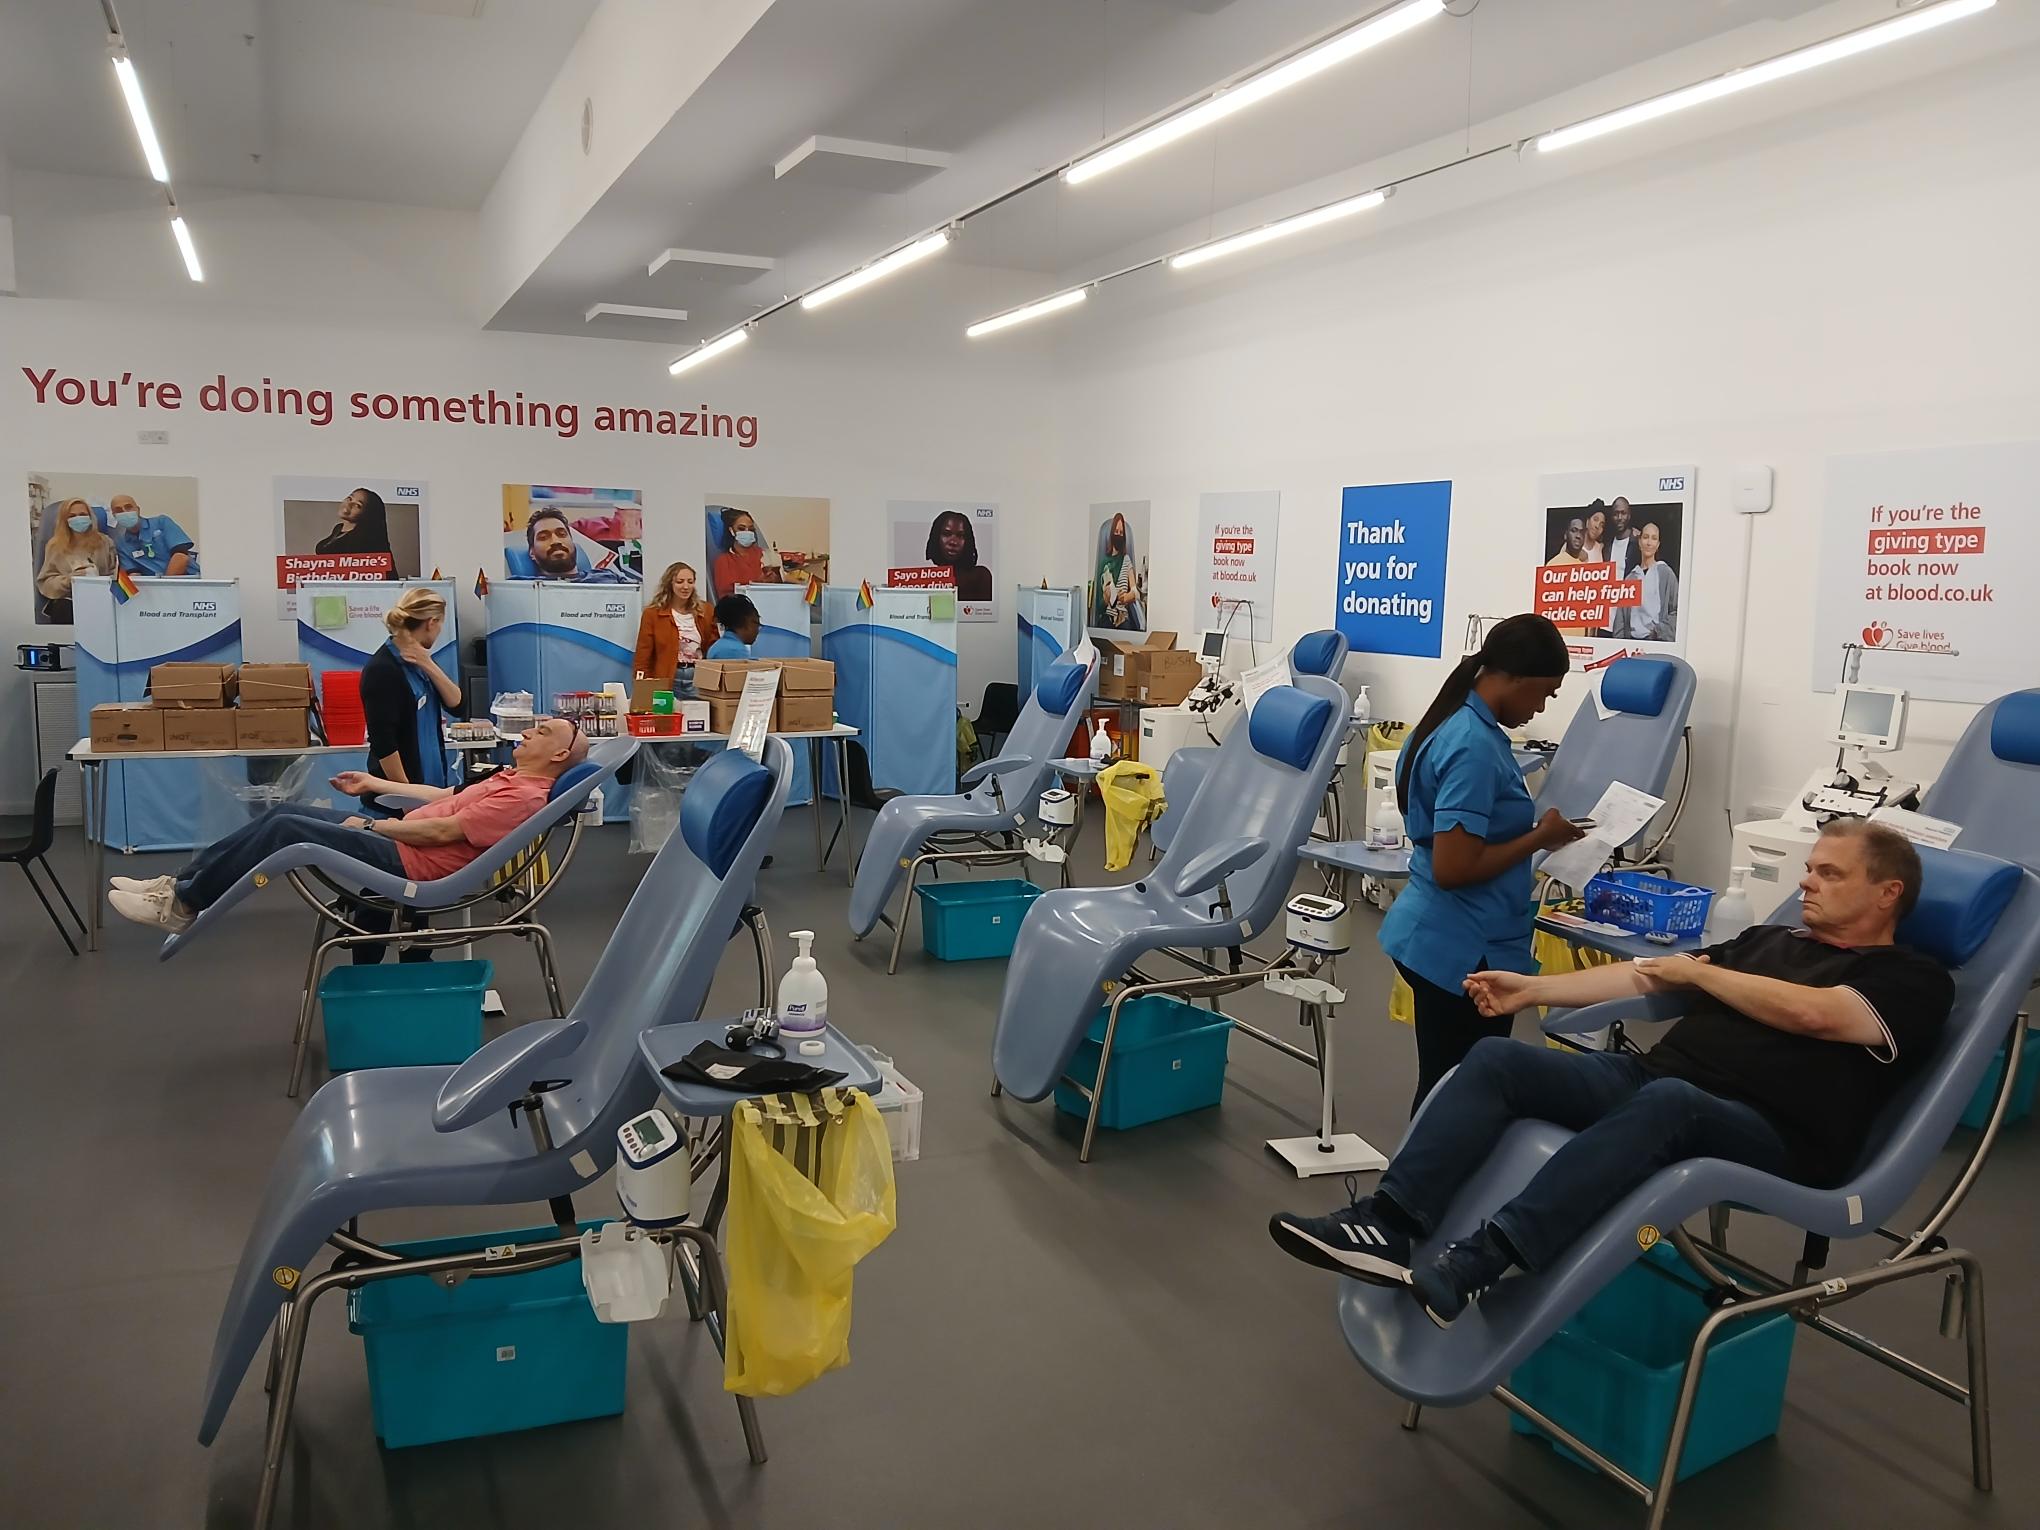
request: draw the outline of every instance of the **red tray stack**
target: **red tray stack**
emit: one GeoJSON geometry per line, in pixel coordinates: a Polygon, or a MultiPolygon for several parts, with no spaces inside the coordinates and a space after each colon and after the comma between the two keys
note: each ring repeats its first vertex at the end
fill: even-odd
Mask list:
{"type": "Polygon", "coordinates": [[[327,743],[338,745],[364,745],[366,741],[366,723],[360,695],[360,672],[356,670],[329,670],[321,677],[321,710],[327,743]]]}

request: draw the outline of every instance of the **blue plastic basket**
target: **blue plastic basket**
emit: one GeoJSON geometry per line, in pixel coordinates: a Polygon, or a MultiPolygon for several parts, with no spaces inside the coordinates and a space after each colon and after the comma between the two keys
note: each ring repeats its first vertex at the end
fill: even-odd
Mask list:
{"type": "MultiPolygon", "coordinates": [[[[1123,1004],[1101,1106],[1100,1126],[1123,1130],[1221,1103],[1231,1020],[1166,994],[1150,994],[1123,1004]]],[[[1101,1008],[1067,1068],[1067,1074],[1088,1084],[1096,1077],[1108,1012],[1101,1008]]],[[[1055,1094],[1057,1109],[1081,1118],[1088,1115],[1088,1101],[1068,1084],[1058,1084],[1055,1094]]]]}
{"type": "MultiPolygon", "coordinates": [[[[583,1286],[580,1262],[575,1260],[528,1273],[469,1278],[450,1290],[421,1274],[368,1284],[349,1293],[349,1328],[363,1339],[376,1437],[392,1448],[509,1432],[622,1413],[625,1403],[629,1327],[597,1322],[583,1286]]],[[[422,1257],[558,1237],[557,1227],[390,1245],[399,1252],[422,1257]]]]}
{"type": "Polygon", "coordinates": [[[1583,891],[1587,918],[1639,934],[1698,935],[1702,931],[1715,891],[1637,872],[1605,871],[1592,878],[1583,891]]]}
{"type": "MultiPolygon", "coordinates": [[[[2022,1044],[2019,1067],[2003,1124],[2007,1126],[2025,1119],[2031,1114],[2036,1092],[2036,1086],[2040,1086],[2040,1031],[2028,1031],[2022,1044]]],[[[1980,1131],[1988,1122],[1991,1109],[2002,1078],[2007,1054],[2006,1047],[2000,1047],[1960,1120],[1960,1126],[1980,1131]]]]}
{"type": "MultiPolygon", "coordinates": [[[[1660,1243],[1619,1275],[1512,1373],[1508,1385],[1517,1395],[1641,1481],[1656,1482],[1668,1442],[1688,1350],[1708,1312],[1698,1278],[1669,1245],[1660,1243]]],[[[1778,1432],[1796,1325],[1788,1312],[1733,1324],[1709,1347],[1677,1476],[1682,1480],[1778,1432]]],[[[1550,1440],[1538,1427],[1511,1413],[1512,1428],[1550,1440]]],[[[1585,1467],[1578,1455],[1551,1440],[1560,1454],[1585,1467]]]]}
{"type": "Polygon", "coordinates": [[[916,887],[921,903],[922,937],[927,953],[938,960],[953,961],[1009,957],[1029,906],[1045,890],[1026,880],[1015,878],[964,881],[916,887]]]}
{"type": "Polygon", "coordinates": [[[320,997],[328,1068],[334,1073],[365,1068],[460,1063],[483,1044],[483,1001],[492,979],[492,963],[485,959],[461,961],[345,966],[330,971],[321,982],[320,997]]]}

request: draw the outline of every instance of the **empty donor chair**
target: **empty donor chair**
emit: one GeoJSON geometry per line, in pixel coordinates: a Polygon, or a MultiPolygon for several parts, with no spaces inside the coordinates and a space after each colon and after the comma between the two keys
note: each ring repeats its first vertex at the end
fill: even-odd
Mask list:
{"type": "MultiPolygon", "coordinates": [[[[1348,638],[1338,631],[1327,629],[1307,633],[1297,640],[1288,654],[1291,676],[1315,675],[1338,682],[1349,652],[1348,638]]],[[[1170,755],[1163,772],[1165,801],[1180,806],[1187,805],[1211,769],[1217,746],[1207,744],[1179,748],[1170,755]]],[[[1166,811],[1154,824],[1151,835],[1156,848],[1165,852],[1174,841],[1175,827],[1166,811]]],[[[1328,795],[1327,807],[1336,809],[1336,798],[1328,795]]]]}
{"type": "Polygon", "coordinates": [[[1922,812],[1961,824],[1974,833],[1961,843],[1987,849],[1991,854],[2040,871],[2040,688],[2001,696],[1980,710],[1963,732],[1944,769],[1923,798],[1922,812]]]}
{"type": "Polygon", "coordinates": [[[1017,839],[1053,775],[1052,761],[1062,756],[1094,691],[1096,658],[1085,664],[1067,655],[1051,664],[1041,675],[996,757],[968,769],[961,778],[966,789],[958,795],[899,796],[882,805],[860,855],[849,904],[849,927],[860,940],[881,920],[895,888],[905,881],[889,971],[895,968],[918,873],[928,861],[958,861],[981,865],[1006,864],[1026,856],[1017,839]]]}
{"type": "MultiPolygon", "coordinates": [[[[1611,712],[1604,718],[1591,697],[1583,699],[1564,733],[1536,796],[1539,809],[1553,808],[1572,820],[1588,816],[1610,784],[1620,781],[1654,796],[1663,796],[1684,738],[1696,685],[1694,671],[1682,658],[1618,658],[1602,675],[1599,699],[1611,712]]],[[[1669,835],[1684,804],[1684,785],[1671,815],[1653,845],[1644,847],[1637,858],[1646,859],[1669,835]]],[[[1651,832],[1647,824],[1632,845],[1651,832]]]]}
{"type": "MultiPolygon", "coordinates": [[[[1413,1405],[1404,1426],[1414,1428],[1421,1405],[1462,1405],[1488,1392],[1519,1413],[1525,1407],[1504,1384],[1510,1372],[1640,1253],[1639,1229],[1661,1230],[1715,1290],[1716,1305],[1691,1347],[1666,1457],[1655,1484],[1608,1471],[1649,1505],[1652,1530],[1664,1521],[1707,1345],[1723,1326],[1780,1311],[1968,1407],[1975,1485],[1990,1487],[1989,1419],[1980,1262],[1940,1236],[1993,1143],[2012,1088],[2014,1067],[2005,1070],[1990,1123],[1976,1140],[1967,1166],[1940,1197],[1906,1212],[2001,1045],[2016,1026],[2030,976],[2040,968],[2040,875],[1991,857],[1920,847],[1925,874],[1920,901],[1897,937],[1937,957],[1954,971],[1956,996],[1935,1055],[1888,1106],[1845,1184],[1820,1189],[1712,1158],[1687,1161],[1661,1171],[1630,1194],[1543,1272],[1509,1276],[1445,1330],[1435,1326],[1407,1290],[1342,1281],[1337,1312],[1347,1344],[1368,1374],[1413,1405]],[[1957,1277],[1967,1346],[1967,1385],[1959,1386],[1824,1316],[1826,1310],[1884,1284],[1921,1276],[1957,1277]],[[1778,1218],[1806,1235],[1800,1269],[1775,1276],[1726,1250],[1729,1207],[1778,1218]],[[1828,1272],[1829,1242],[1879,1236],[1855,1269],[1828,1272]],[[1695,1239],[1681,1224],[1702,1210],[1710,1212],[1710,1235],[1695,1239]]],[[[1571,1134],[1549,1123],[1519,1120],[1457,1197],[1433,1238],[1415,1252],[1420,1262],[1454,1239],[1464,1239],[1522,1188],[1571,1134]]],[[[1675,993],[1609,1001],[1547,1017],[1548,1034],[1586,1034],[1610,1023],[1677,1019],[1687,1000],[1675,993]]],[[[1593,1448],[1540,1418],[1540,1424],[1591,1461],[1593,1448]]],[[[1774,914],[1773,923],[1797,922],[1796,897],[1774,914]]]]}
{"type": "MultiPolygon", "coordinates": [[[[257,1523],[263,1523],[274,1498],[310,1302],[325,1286],[305,1269],[329,1240],[348,1258],[384,1261],[394,1256],[352,1234],[356,1217],[396,1208],[459,1207],[551,1201],[562,1226],[574,1225],[568,1197],[600,1177],[614,1162],[618,1125],[655,1102],[658,1086],[639,1056],[638,1037],[649,1026],[696,1019],[778,825],[787,797],[792,757],[783,740],[769,739],[763,765],[731,750],[702,765],[683,797],[678,828],[649,866],[570,1016],[520,1026],[489,1043],[462,1065],[375,1069],[335,1077],[313,1095],[285,1138],[245,1245],[219,1326],[203,1396],[199,1442],[211,1444],[252,1358],[275,1321],[280,1356],[257,1523]]],[[[745,1409],[746,1435],[755,1440],[754,1421],[745,1409]]]]}
{"type": "MultiPolygon", "coordinates": [[[[1127,886],[1051,890],[1033,901],[1016,938],[994,1037],[993,1062],[998,1085],[1024,1101],[1038,1101],[1055,1089],[1100,1005],[1118,1003],[1147,984],[1113,989],[1143,954],[1175,948],[1236,948],[1281,920],[1303,844],[1328,782],[1344,731],[1344,690],[1327,678],[1308,676],[1268,691],[1215,753],[1214,768],[1198,794],[1169,813],[1182,815],[1173,844],[1145,878],[1127,886]]],[[[1098,1079],[1071,1080],[1093,1098],[1080,1155],[1088,1161],[1098,1117],[1097,1085],[1111,1064],[1112,1030],[1109,1024],[1098,1079]]],[[[1259,971],[1241,975],[1212,975],[1210,993],[1258,983],[1259,971]]]]}

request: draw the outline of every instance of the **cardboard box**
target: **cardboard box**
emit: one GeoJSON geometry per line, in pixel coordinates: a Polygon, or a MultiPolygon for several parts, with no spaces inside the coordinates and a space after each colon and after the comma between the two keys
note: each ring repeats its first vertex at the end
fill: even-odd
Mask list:
{"type": "Polygon", "coordinates": [[[239,702],[243,709],[307,709],[313,702],[313,689],[310,667],[303,663],[245,663],[239,669],[239,702]]]}
{"type": "Polygon", "coordinates": [[[94,706],[90,711],[89,730],[91,746],[95,752],[113,754],[160,752],[164,749],[164,720],[166,712],[147,703],[109,703],[94,706]]]}
{"type": "Polygon", "coordinates": [[[725,696],[733,699],[741,694],[745,678],[752,670],[771,666],[759,660],[703,660],[696,665],[695,682],[697,693],[706,696],[725,696]]]}
{"type": "Polygon", "coordinates": [[[1185,700],[1201,679],[1203,671],[1196,654],[1181,649],[1143,650],[1136,655],[1141,683],[1141,699],[1150,705],[1175,706],[1185,700]]]}
{"type": "Polygon", "coordinates": [[[706,698],[710,711],[710,732],[728,736],[733,726],[739,703],[738,697],[717,695],[706,698]]]}
{"type": "Polygon", "coordinates": [[[223,708],[233,703],[237,689],[237,667],[233,664],[173,662],[153,666],[150,671],[148,691],[151,704],[165,708],[223,708]]]}
{"type": "Polygon", "coordinates": [[[661,693],[671,694],[672,682],[654,677],[639,677],[633,681],[629,710],[633,713],[649,714],[655,711],[655,697],[661,693]]]}
{"type": "Polygon", "coordinates": [[[279,749],[304,748],[309,745],[308,711],[303,707],[289,708],[278,706],[250,706],[244,705],[236,710],[236,747],[246,749],[279,749]]]}
{"type": "Polygon", "coordinates": [[[1178,634],[1172,631],[1156,630],[1143,635],[1120,638],[1093,638],[1094,643],[1100,654],[1096,695],[1099,699],[1120,700],[1140,700],[1140,656],[1149,651],[1171,649],[1178,634]]]}
{"type": "Polygon", "coordinates": [[[238,746],[237,709],[218,707],[180,707],[163,710],[164,749],[172,751],[199,750],[233,750],[238,746]]]}
{"type": "Polygon", "coordinates": [[[833,692],[782,692],[774,711],[773,732],[789,733],[824,732],[834,726],[833,692]]]}

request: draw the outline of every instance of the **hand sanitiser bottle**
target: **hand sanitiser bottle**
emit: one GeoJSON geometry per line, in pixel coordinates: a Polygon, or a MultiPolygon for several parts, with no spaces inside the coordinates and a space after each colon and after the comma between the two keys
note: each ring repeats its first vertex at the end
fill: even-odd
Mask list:
{"type": "Polygon", "coordinates": [[[800,1044],[800,1051],[811,1056],[824,1050],[821,1035],[827,1022],[828,1004],[827,984],[811,953],[813,931],[792,931],[791,936],[797,944],[798,952],[781,982],[778,993],[779,1026],[782,1036],[800,1044]]]}
{"type": "Polygon", "coordinates": [[[1364,730],[1372,723],[1371,700],[1368,694],[1368,687],[1363,684],[1354,699],[1351,712],[1351,727],[1356,730],[1364,730]]]}
{"type": "Polygon", "coordinates": [[[1754,922],[1752,908],[1744,883],[1750,867],[1732,867],[1730,873],[1730,885],[1711,905],[1705,925],[1704,936],[1711,943],[1718,943],[1732,938],[1746,929],[1754,922]]]}
{"type": "Polygon", "coordinates": [[[1102,718],[1097,721],[1096,731],[1090,742],[1089,750],[1090,758],[1094,763],[1102,764],[1110,759],[1112,752],[1112,744],[1105,722],[1102,718]]]}

